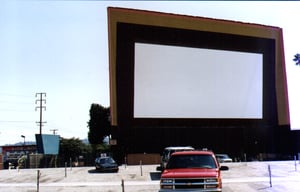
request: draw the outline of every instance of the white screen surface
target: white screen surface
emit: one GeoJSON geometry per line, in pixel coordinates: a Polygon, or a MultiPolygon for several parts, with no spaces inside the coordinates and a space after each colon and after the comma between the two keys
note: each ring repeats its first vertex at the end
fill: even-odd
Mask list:
{"type": "Polygon", "coordinates": [[[194,48],[153,44],[135,43],[134,92],[134,118],[227,118],[250,119],[262,119],[263,103],[263,55],[255,53],[194,48]]]}

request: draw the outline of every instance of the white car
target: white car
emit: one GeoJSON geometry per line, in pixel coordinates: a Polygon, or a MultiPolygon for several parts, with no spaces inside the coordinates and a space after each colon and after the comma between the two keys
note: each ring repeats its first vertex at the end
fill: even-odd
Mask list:
{"type": "Polygon", "coordinates": [[[190,151],[194,150],[194,148],[190,146],[177,146],[175,147],[166,147],[163,152],[161,160],[161,164],[160,169],[162,171],[164,170],[169,159],[172,153],[180,151],[190,151]]]}
{"type": "Polygon", "coordinates": [[[232,159],[226,154],[217,154],[215,155],[219,163],[223,163],[232,162],[232,159]]]}

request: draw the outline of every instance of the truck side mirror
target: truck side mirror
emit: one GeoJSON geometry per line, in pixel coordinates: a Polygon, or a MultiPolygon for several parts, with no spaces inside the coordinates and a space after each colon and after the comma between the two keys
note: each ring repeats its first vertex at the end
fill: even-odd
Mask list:
{"type": "Polygon", "coordinates": [[[221,171],[225,171],[229,170],[229,167],[227,166],[221,166],[220,169],[221,171]]]}
{"type": "Polygon", "coordinates": [[[161,166],[157,166],[156,170],[159,171],[163,171],[163,170],[161,166]]]}

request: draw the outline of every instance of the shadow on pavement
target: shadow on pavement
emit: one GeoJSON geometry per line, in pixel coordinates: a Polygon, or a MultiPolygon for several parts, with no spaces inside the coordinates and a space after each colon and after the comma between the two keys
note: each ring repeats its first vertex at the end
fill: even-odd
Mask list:
{"type": "Polygon", "coordinates": [[[161,176],[161,172],[150,172],[151,181],[152,180],[160,180],[161,176]]]}
{"type": "Polygon", "coordinates": [[[93,174],[98,174],[101,173],[99,174],[104,173],[118,173],[115,171],[104,171],[93,169],[89,170],[88,169],[88,173],[93,174]]]}
{"type": "Polygon", "coordinates": [[[264,190],[262,191],[272,188],[270,187],[261,187],[263,188],[259,188],[258,191],[264,190]]]}
{"type": "Polygon", "coordinates": [[[88,173],[100,173],[95,169],[90,169],[92,170],[88,170],[88,173]]]}

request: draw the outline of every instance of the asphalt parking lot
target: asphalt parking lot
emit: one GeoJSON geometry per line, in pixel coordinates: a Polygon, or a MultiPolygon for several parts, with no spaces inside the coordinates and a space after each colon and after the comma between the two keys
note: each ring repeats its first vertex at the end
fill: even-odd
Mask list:
{"type": "MultiPolygon", "coordinates": [[[[58,191],[65,192],[92,192],[96,191],[107,192],[156,192],[159,190],[159,186],[160,172],[156,171],[157,165],[129,166],[121,165],[118,173],[105,173],[97,172],[94,167],[55,168],[35,169],[22,169],[0,170],[0,192],[35,192],[33,191],[48,192],[58,191]],[[39,182],[38,182],[38,172],[40,173],[39,182]],[[124,181],[124,187],[122,187],[122,181],[124,181]]],[[[223,163],[229,167],[229,171],[222,171],[223,185],[223,192],[233,192],[248,191],[246,192],[263,191],[281,192],[283,191],[296,192],[300,191],[300,165],[298,161],[275,161],[271,162],[252,162],[230,163],[223,163]],[[269,171],[268,167],[270,167],[271,173],[271,181],[270,183],[269,171]]]]}

